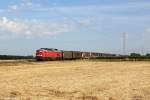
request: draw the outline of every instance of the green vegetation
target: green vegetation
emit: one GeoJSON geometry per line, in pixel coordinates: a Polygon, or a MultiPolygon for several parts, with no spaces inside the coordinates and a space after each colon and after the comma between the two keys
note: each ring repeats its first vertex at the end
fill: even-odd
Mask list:
{"type": "Polygon", "coordinates": [[[148,57],[150,57],[150,54],[148,53],[145,55],[148,57]]]}
{"type": "Polygon", "coordinates": [[[103,61],[150,61],[150,55],[148,52],[146,55],[142,55],[139,53],[132,53],[129,55],[121,55],[117,56],[103,57],[99,57],[95,58],[103,61]]]}
{"type": "Polygon", "coordinates": [[[133,57],[140,57],[142,55],[138,53],[131,53],[130,56],[133,57]]]}
{"type": "Polygon", "coordinates": [[[22,59],[34,59],[34,57],[32,56],[23,56],[11,55],[0,55],[0,60],[9,60],[22,59]]]}

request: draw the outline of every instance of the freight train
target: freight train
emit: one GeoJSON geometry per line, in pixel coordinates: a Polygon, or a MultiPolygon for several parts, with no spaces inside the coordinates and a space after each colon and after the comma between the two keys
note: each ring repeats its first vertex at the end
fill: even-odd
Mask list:
{"type": "Polygon", "coordinates": [[[36,53],[36,60],[39,61],[54,60],[66,60],[81,59],[86,59],[100,57],[110,57],[115,56],[115,54],[103,53],[89,52],[73,51],[68,51],[60,50],[52,48],[41,48],[37,50],[36,53]]]}

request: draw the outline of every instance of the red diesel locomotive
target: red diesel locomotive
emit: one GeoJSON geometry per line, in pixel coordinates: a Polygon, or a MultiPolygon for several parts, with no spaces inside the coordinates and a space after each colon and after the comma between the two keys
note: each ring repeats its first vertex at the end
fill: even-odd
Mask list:
{"type": "Polygon", "coordinates": [[[62,52],[57,49],[47,48],[40,48],[42,49],[38,49],[36,52],[36,59],[39,60],[58,60],[62,58],[62,52]]]}

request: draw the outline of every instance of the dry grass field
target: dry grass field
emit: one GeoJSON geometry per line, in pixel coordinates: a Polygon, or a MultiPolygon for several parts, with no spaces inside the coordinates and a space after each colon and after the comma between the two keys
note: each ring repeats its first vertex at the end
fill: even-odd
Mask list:
{"type": "Polygon", "coordinates": [[[15,61],[0,61],[0,100],[150,100],[150,62],[102,62],[94,61],[83,60],[79,61],[63,61],[41,62],[15,61]]]}

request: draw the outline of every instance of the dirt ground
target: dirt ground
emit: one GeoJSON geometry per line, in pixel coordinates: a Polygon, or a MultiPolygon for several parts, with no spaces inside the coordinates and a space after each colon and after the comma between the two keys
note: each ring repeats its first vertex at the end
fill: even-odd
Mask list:
{"type": "Polygon", "coordinates": [[[82,60],[78,61],[63,61],[41,62],[15,61],[0,61],[0,100],[150,100],[150,62],[101,62],[95,61],[82,60]]]}

